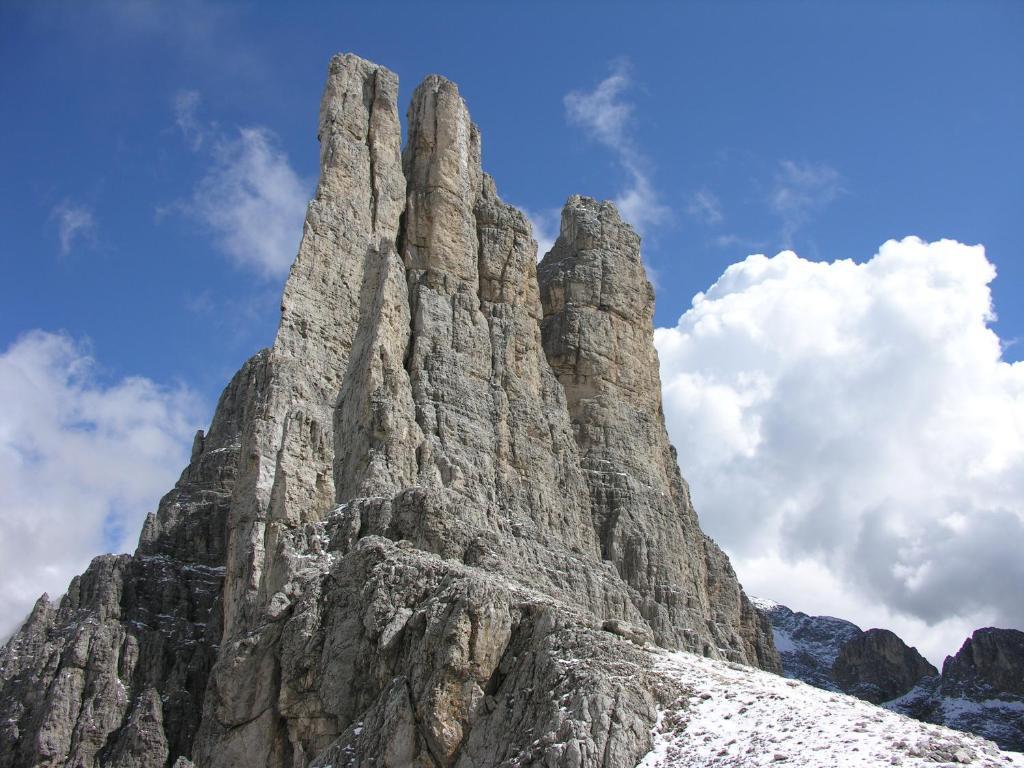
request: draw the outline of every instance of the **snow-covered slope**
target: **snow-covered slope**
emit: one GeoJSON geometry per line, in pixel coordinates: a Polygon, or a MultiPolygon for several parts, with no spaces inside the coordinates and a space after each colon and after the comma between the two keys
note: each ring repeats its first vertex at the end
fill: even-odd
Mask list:
{"type": "Polygon", "coordinates": [[[963,691],[956,695],[944,692],[941,677],[931,677],[922,681],[908,693],[883,705],[888,709],[927,721],[941,723],[949,727],[981,735],[992,740],[1006,748],[1017,750],[1024,749],[1024,697],[1016,697],[1002,692],[986,691],[977,687],[963,691]]]}
{"type": "Polygon", "coordinates": [[[962,732],[920,722],[851,697],[739,665],[716,661],[686,653],[654,652],[656,666],[667,678],[680,685],[685,692],[672,706],[661,712],[654,734],[654,747],[637,768],[662,768],[787,765],[828,768],[889,765],[910,768],[941,765],[1002,766],[1024,766],[1024,755],[1002,752],[991,742],[962,732]]]}

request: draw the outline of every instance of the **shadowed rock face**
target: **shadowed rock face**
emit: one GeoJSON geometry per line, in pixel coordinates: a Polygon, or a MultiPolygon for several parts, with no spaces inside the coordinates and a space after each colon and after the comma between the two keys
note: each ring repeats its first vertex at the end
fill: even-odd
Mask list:
{"type": "Polygon", "coordinates": [[[922,678],[936,675],[938,671],[914,648],[909,647],[892,631],[881,629],[871,629],[848,641],[841,649],[832,667],[833,676],[843,691],[877,704],[900,696],[912,689],[922,678]]]}
{"type": "Polygon", "coordinates": [[[996,692],[1024,696],[1024,632],[1011,629],[984,628],[975,631],[954,656],[945,658],[942,674],[944,687],[951,689],[956,688],[987,687],[996,692]]]}
{"type": "Polygon", "coordinates": [[[931,685],[923,685],[899,701],[900,706],[894,708],[908,714],[923,713],[926,720],[979,734],[991,739],[1003,748],[1024,752],[1024,632],[1012,629],[984,628],[975,631],[954,656],[945,658],[941,678],[931,685]]]}
{"type": "Polygon", "coordinates": [[[747,601],[724,554],[702,533],[665,432],[652,334],[653,296],[639,259],[639,239],[610,204],[574,197],[566,205],[560,239],[537,273],[536,246],[524,215],[501,201],[481,165],[480,135],[453,83],[431,75],[413,93],[403,152],[395,75],[353,55],[332,58],[320,111],[321,175],[282,300],[281,321],[273,347],[255,356],[230,383],[180,482],[147,522],[136,555],[98,558],[57,607],[44,599],[0,655],[0,766],[225,766],[475,766],[530,763],[584,766],[631,766],[647,751],[658,706],[680,692],[652,670],[650,655],[636,647],[647,641],[774,670],[780,666],[765,622],[747,601]]]}
{"type": "Polygon", "coordinates": [[[863,631],[853,623],[830,616],[812,616],[773,602],[754,598],[757,608],[770,620],[775,645],[780,657],[784,675],[830,691],[842,691],[833,675],[833,666],[843,646],[861,635],[863,631]]]}
{"type": "Polygon", "coordinates": [[[147,518],[136,554],[97,557],[86,572],[74,580],[57,606],[42,596],[22,629],[0,651],[0,766],[162,766],[190,751],[202,718],[206,686],[221,637],[221,593],[223,584],[227,518],[237,472],[242,425],[255,416],[251,406],[265,374],[266,354],[260,354],[246,364],[224,391],[207,435],[197,434],[191,462],[172,491],[161,500],[158,511],[147,518]]]}

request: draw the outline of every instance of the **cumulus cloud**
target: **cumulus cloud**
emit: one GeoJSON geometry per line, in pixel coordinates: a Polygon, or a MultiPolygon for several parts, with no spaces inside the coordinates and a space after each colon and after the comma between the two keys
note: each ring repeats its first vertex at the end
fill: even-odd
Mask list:
{"type": "Polygon", "coordinates": [[[707,189],[700,189],[693,193],[690,197],[687,209],[689,215],[709,225],[720,223],[724,217],[720,200],[714,193],[707,189]]]}
{"type": "Polygon", "coordinates": [[[612,74],[601,82],[591,91],[573,91],[565,96],[564,102],[568,119],[583,128],[591,138],[612,151],[629,180],[629,185],[621,191],[614,201],[623,217],[640,231],[664,220],[669,213],[668,208],[661,203],[650,179],[649,162],[637,145],[633,136],[633,106],[624,96],[632,85],[628,62],[622,58],[612,65],[612,74]]]}
{"type": "Polygon", "coordinates": [[[825,207],[843,192],[843,179],[837,170],[826,164],[783,160],[777,169],[768,200],[770,207],[781,218],[783,244],[789,247],[798,229],[804,225],[815,212],[825,207]]]}
{"type": "Polygon", "coordinates": [[[51,217],[56,223],[61,255],[68,255],[78,241],[90,241],[94,239],[97,227],[95,218],[91,209],[84,205],[65,200],[53,208],[51,212],[51,217]]]}
{"type": "Polygon", "coordinates": [[[989,286],[996,274],[982,247],[911,239],[887,242],[869,261],[810,262],[787,250],[771,258],[757,254],[729,267],[707,293],[699,294],[674,328],[657,329],[668,426],[706,529],[729,550],[749,591],[790,604],[796,609],[842,615],[863,625],[900,627],[933,661],[954,650],[972,629],[987,624],[1024,627],[1024,561],[1018,551],[1024,532],[1024,364],[1003,361],[999,337],[988,327],[994,316],[989,286]]]}
{"type": "Polygon", "coordinates": [[[5,587],[0,595],[0,637],[6,636],[24,619],[42,589],[54,597],[63,593],[72,577],[84,569],[93,555],[106,551],[132,551],[146,513],[155,509],[159,497],[171,488],[188,457],[192,435],[200,423],[198,398],[184,387],[164,388],[145,378],[132,377],[106,383],[84,345],[64,335],[34,331],[20,337],[0,354],[0,477],[0,580],[5,587]]]}

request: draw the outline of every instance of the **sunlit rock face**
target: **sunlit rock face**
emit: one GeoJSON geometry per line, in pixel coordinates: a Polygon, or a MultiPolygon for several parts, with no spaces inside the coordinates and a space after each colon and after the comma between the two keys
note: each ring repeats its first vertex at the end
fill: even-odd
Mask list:
{"type": "Polygon", "coordinates": [[[42,599],[23,628],[0,653],[0,766],[328,766],[633,765],[648,752],[658,709],[679,697],[679,687],[655,669],[645,643],[771,670],[780,669],[767,621],[748,602],[724,553],[702,533],[664,427],[652,326],[654,297],[639,258],[639,238],[609,203],[570,197],[557,243],[540,265],[525,215],[503,202],[481,165],[481,138],[454,83],[431,75],[413,93],[403,150],[395,74],[352,55],[331,60],[319,118],[321,175],[283,296],[280,325],[273,346],[252,358],[226,387],[207,434],[198,435],[191,465],[147,522],[135,555],[98,558],[57,605],[42,599]]]}

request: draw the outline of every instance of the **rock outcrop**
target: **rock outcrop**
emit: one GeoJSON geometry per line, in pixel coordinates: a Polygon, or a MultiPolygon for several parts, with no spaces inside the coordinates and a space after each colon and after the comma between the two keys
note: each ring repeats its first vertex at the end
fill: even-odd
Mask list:
{"type": "Polygon", "coordinates": [[[984,628],[975,631],[956,654],[945,659],[941,675],[924,679],[908,693],[886,704],[888,708],[923,720],[978,734],[990,739],[1005,749],[1024,752],[1024,632],[1011,629],[984,628]]]}
{"type": "Polygon", "coordinates": [[[872,629],[864,632],[850,622],[826,616],[808,616],[767,600],[755,600],[756,605],[772,623],[774,638],[781,657],[784,675],[826,690],[844,692],[923,721],[973,733],[996,742],[1002,749],[1024,751],[1024,631],[988,628],[976,630],[954,657],[946,657],[941,674],[916,651],[888,630],[872,629]]]}
{"type": "Polygon", "coordinates": [[[976,630],[955,655],[945,659],[942,672],[943,684],[949,690],[981,687],[996,692],[1024,697],[1024,632],[1011,629],[990,628],[976,630]]]}
{"type": "Polygon", "coordinates": [[[772,670],[780,668],[767,622],[746,599],[724,554],[701,531],[665,431],[652,332],[653,295],[639,258],[639,238],[609,204],[574,196],[566,206],[559,240],[539,268],[529,224],[522,213],[502,202],[481,165],[480,136],[454,84],[431,75],[413,93],[403,151],[395,74],[350,54],[332,58],[319,116],[321,176],[283,296],[280,325],[273,346],[250,360],[224,390],[208,434],[198,434],[191,464],[146,524],[135,555],[99,557],[56,606],[44,598],[0,654],[0,766],[171,766],[288,768],[327,766],[633,765],[648,751],[658,708],[682,695],[678,686],[655,670],[645,642],[772,670]]]}
{"type": "Polygon", "coordinates": [[[207,683],[220,643],[226,526],[240,455],[242,426],[254,417],[252,408],[265,355],[259,355],[243,367],[222,394],[208,434],[197,434],[192,460],[173,489],[146,522],[135,554],[97,557],[86,572],[74,580],[58,606],[42,596],[25,624],[0,652],[0,766],[162,766],[190,751],[201,721],[207,683]]]}
{"type": "Polygon", "coordinates": [[[725,554],[702,532],[664,425],[657,355],[653,343],[654,294],[640,259],[640,238],[610,204],[574,195],[563,210],[559,237],[538,268],[543,308],[543,341],[548,360],[564,389],[590,497],[590,506],[603,560],[613,563],[622,580],[631,588],[631,598],[660,645],[748,659],[769,670],[779,671],[768,625],[743,594],[725,554]]]}
{"type": "Polygon", "coordinates": [[[936,675],[938,671],[914,648],[908,646],[893,632],[883,629],[870,629],[851,639],[842,646],[832,668],[832,675],[842,691],[876,704],[891,700],[908,692],[922,679],[936,675]]]}

